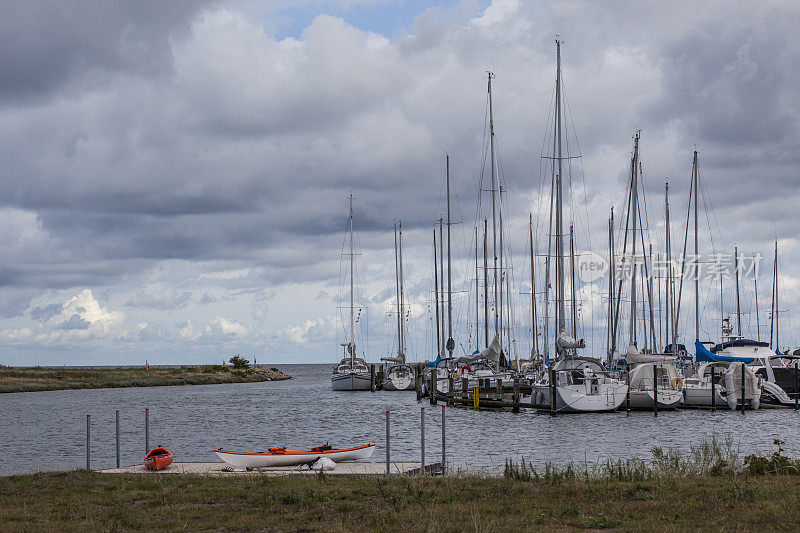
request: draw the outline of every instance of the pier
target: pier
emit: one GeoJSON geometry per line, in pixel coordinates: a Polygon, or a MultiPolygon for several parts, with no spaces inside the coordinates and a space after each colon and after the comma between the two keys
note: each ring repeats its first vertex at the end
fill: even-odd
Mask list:
{"type": "MultiPolygon", "coordinates": [[[[101,470],[99,472],[107,474],[130,474],[134,473],[149,474],[180,474],[222,476],[261,475],[277,477],[296,476],[315,476],[320,475],[319,471],[311,470],[306,467],[294,466],[268,467],[256,469],[233,468],[223,462],[182,462],[174,463],[163,470],[155,471],[148,470],[143,464],[139,464],[125,467],[101,470]]],[[[342,476],[361,477],[386,476],[386,464],[382,462],[343,462],[336,464],[335,469],[323,471],[325,476],[342,476]]],[[[390,475],[404,476],[427,475],[439,475],[444,473],[441,463],[426,463],[423,471],[420,462],[391,462],[390,467],[390,475]]]]}

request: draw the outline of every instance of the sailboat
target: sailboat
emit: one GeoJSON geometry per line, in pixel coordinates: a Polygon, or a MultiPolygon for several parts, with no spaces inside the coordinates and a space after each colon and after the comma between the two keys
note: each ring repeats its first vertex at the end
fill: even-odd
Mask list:
{"type": "MultiPolygon", "coordinates": [[[[612,376],[603,366],[599,359],[578,355],[578,350],[585,348],[585,341],[569,335],[566,329],[563,208],[562,136],[561,65],[560,40],[556,38],[557,67],[552,167],[551,226],[555,217],[555,233],[549,232],[555,239],[555,301],[557,310],[553,343],[555,350],[555,360],[549,360],[548,371],[535,381],[532,387],[532,399],[535,403],[551,405],[558,412],[604,412],[616,410],[625,400],[628,388],[626,384],[612,376]]],[[[550,286],[549,271],[549,258],[551,250],[549,246],[545,288],[550,286]]],[[[573,295],[573,332],[575,332],[575,299],[573,295]]]]}
{"type": "Polygon", "coordinates": [[[402,249],[402,222],[399,222],[399,240],[398,236],[398,223],[394,227],[396,277],[397,335],[398,348],[396,356],[381,358],[386,362],[391,363],[386,370],[383,385],[383,390],[392,391],[415,390],[415,376],[413,368],[406,363],[406,356],[404,288],[402,249]]]}
{"type": "Polygon", "coordinates": [[[371,376],[365,360],[356,356],[355,329],[354,280],[354,227],[353,204],[353,194],[349,198],[349,255],[349,283],[350,287],[349,324],[349,338],[347,342],[341,343],[344,352],[341,361],[333,370],[331,380],[332,390],[339,391],[371,390],[371,376]]]}
{"type": "MultiPolygon", "coordinates": [[[[629,336],[625,359],[628,369],[630,408],[651,410],[657,405],[658,409],[675,409],[683,400],[683,379],[677,373],[677,360],[675,355],[658,353],[654,322],[652,288],[648,280],[648,257],[644,253],[644,233],[639,196],[639,177],[641,169],[639,146],[640,132],[634,134],[634,144],[630,167],[630,174],[626,196],[627,212],[622,255],[623,262],[630,261],[631,265],[629,296],[630,300],[629,336]],[[637,282],[642,282],[643,313],[645,308],[649,309],[649,321],[644,322],[645,326],[644,336],[638,337],[637,318],[638,291],[637,282]],[[650,339],[650,349],[640,350],[638,346],[639,340],[646,347],[650,339]],[[637,256],[637,246],[640,242],[642,247],[642,256],[637,256]],[[627,255],[629,234],[631,246],[631,256],[627,255]],[[644,258],[643,265],[639,265],[639,257],[644,258]],[[637,277],[641,273],[643,278],[637,277]]],[[[620,276],[617,289],[613,321],[611,327],[611,351],[615,356],[623,280],[620,276]]]]}

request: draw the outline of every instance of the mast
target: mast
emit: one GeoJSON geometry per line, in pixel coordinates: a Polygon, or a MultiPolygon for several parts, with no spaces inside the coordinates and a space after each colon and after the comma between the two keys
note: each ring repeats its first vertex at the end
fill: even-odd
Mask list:
{"type": "Polygon", "coordinates": [[[445,329],[445,309],[446,311],[445,303],[444,280],[444,249],[443,226],[443,218],[440,216],[439,223],[439,252],[440,274],[439,278],[441,299],[442,303],[441,310],[441,349],[440,353],[444,353],[446,340],[444,339],[445,329]]]}
{"type": "Polygon", "coordinates": [[[614,291],[613,287],[614,267],[613,241],[614,223],[614,209],[612,205],[611,210],[611,214],[608,223],[609,280],[608,278],[609,301],[607,323],[607,341],[608,363],[610,368],[613,358],[613,354],[615,347],[616,337],[613,325],[614,291]]]}
{"type": "Polygon", "coordinates": [[[441,344],[440,324],[439,301],[439,289],[438,272],[436,230],[434,226],[433,233],[434,263],[434,283],[435,303],[436,325],[436,334],[437,356],[441,355],[441,349],[440,342],[441,344]]]}
{"type": "Polygon", "coordinates": [[[563,331],[566,331],[565,322],[564,263],[563,203],[562,180],[562,137],[561,112],[561,69],[560,40],[556,38],[557,52],[556,108],[557,152],[557,166],[558,172],[555,179],[556,183],[556,261],[557,317],[556,337],[563,331]]]}
{"type": "Polygon", "coordinates": [[[398,357],[400,357],[403,350],[402,343],[401,322],[402,306],[400,298],[400,273],[398,249],[398,241],[397,224],[395,221],[394,228],[394,240],[396,276],[396,293],[397,315],[397,327],[398,349],[398,357]]]}
{"type": "Polygon", "coordinates": [[[499,313],[499,338],[501,350],[501,354],[504,353],[503,344],[503,330],[504,318],[503,314],[504,308],[504,298],[503,289],[505,274],[503,267],[503,246],[504,242],[503,235],[502,199],[503,189],[501,184],[499,187],[499,204],[498,208],[499,220],[499,238],[500,242],[499,251],[499,270],[500,274],[499,299],[499,303],[498,307],[499,313]]]}
{"type": "Polygon", "coordinates": [[[483,248],[483,254],[484,286],[484,324],[485,344],[485,348],[488,348],[489,344],[489,326],[488,295],[488,256],[487,251],[488,229],[488,220],[484,217],[483,248]]]}
{"type": "Polygon", "coordinates": [[[576,311],[577,307],[576,294],[575,279],[574,256],[573,224],[571,221],[570,226],[570,234],[569,238],[570,254],[571,285],[572,313],[572,334],[573,338],[577,338],[577,321],[576,317],[577,315],[576,311]]]}
{"type": "Polygon", "coordinates": [[[402,251],[403,247],[402,220],[399,223],[399,280],[400,302],[400,309],[403,314],[400,323],[400,337],[402,349],[401,357],[404,364],[406,362],[405,339],[406,341],[405,330],[405,316],[404,293],[404,283],[403,260],[402,251]]]}
{"type": "MultiPolygon", "coordinates": [[[[692,173],[694,200],[694,252],[695,260],[699,260],[698,231],[698,171],[697,164],[698,160],[696,149],[693,154],[693,168],[692,173]]],[[[699,275],[694,275],[695,303],[695,340],[699,341],[699,275]]]]}
{"type": "Polygon", "coordinates": [[[451,230],[450,207],[450,177],[449,154],[446,157],[447,204],[447,260],[448,288],[447,297],[448,325],[448,339],[446,345],[450,357],[452,357],[452,353],[455,346],[454,340],[452,334],[452,304],[451,267],[451,230]]]}
{"type": "Polygon", "coordinates": [[[535,284],[534,261],[534,247],[532,225],[532,213],[529,213],[529,228],[530,250],[531,297],[531,308],[533,347],[532,360],[534,355],[538,355],[538,352],[536,318],[535,303],[535,284]]]}
{"type": "Polygon", "coordinates": [[[737,326],[737,334],[740,338],[742,335],[741,319],[740,302],[739,276],[738,261],[738,247],[735,247],[735,253],[734,258],[735,266],[735,278],[736,300],[737,326]]]}
{"type": "Polygon", "coordinates": [[[632,230],[632,250],[633,266],[631,280],[631,298],[630,313],[629,342],[636,345],[636,298],[637,294],[636,281],[637,268],[636,253],[637,212],[638,202],[638,145],[640,132],[637,129],[634,139],[634,152],[631,167],[632,176],[631,185],[631,190],[632,230]]]}
{"type": "Polygon", "coordinates": [[[489,111],[490,143],[491,186],[492,208],[493,236],[493,248],[494,304],[494,327],[496,336],[499,332],[498,311],[498,287],[497,270],[498,266],[497,239],[496,195],[497,186],[496,185],[495,150],[493,118],[492,91],[492,80],[494,76],[493,72],[488,72],[488,89],[489,111]]]}
{"type": "Polygon", "coordinates": [[[354,328],[354,254],[353,256],[354,243],[353,228],[354,230],[353,213],[353,196],[351,192],[349,199],[349,223],[350,237],[349,241],[350,253],[349,252],[350,260],[350,337],[352,345],[352,349],[349,347],[351,363],[351,369],[353,365],[356,351],[355,349],[354,328]]]}
{"type": "Polygon", "coordinates": [[[772,299],[771,308],[772,306],[770,329],[770,346],[779,351],[779,335],[778,286],[778,282],[777,275],[778,271],[777,260],[777,239],[774,244],[773,280],[772,299]],[[773,331],[775,343],[773,344],[773,331]]]}
{"type": "MultiPolygon", "coordinates": [[[[671,236],[670,225],[669,202],[669,185],[667,181],[665,184],[665,220],[666,262],[668,270],[667,273],[665,300],[666,300],[666,334],[665,345],[673,343],[668,340],[671,336],[671,331],[670,327],[673,315],[672,290],[672,272],[671,249],[671,236]]],[[[674,346],[671,346],[671,353],[675,353],[674,346]]]]}
{"type": "Polygon", "coordinates": [[[479,316],[479,276],[478,253],[478,229],[475,225],[475,286],[476,290],[475,309],[476,314],[475,327],[475,347],[478,347],[479,316]]]}

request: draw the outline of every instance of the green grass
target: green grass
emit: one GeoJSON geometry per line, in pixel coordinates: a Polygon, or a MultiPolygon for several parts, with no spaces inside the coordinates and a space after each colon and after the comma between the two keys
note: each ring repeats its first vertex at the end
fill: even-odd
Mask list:
{"type": "Polygon", "coordinates": [[[196,385],[251,382],[256,382],[291,378],[276,369],[253,369],[235,370],[219,365],[208,365],[204,366],[183,366],[176,368],[151,367],[148,371],[144,367],[128,368],[109,367],[101,368],[36,367],[14,367],[0,366],[0,393],[72,389],[134,387],[177,385],[196,385]]]}
{"type": "Polygon", "coordinates": [[[114,475],[81,471],[0,478],[0,522],[5,530],[186,530],[379,531],[493,531],[547,529],[685,530],[689,529],[740,530],[800,530],[800,476],[761,475],[696,476],[629,481],[563,479],[557,482],[469,476],[438,478],[366,478],[306,477],[150,475],[144,474],[114,475]]]}

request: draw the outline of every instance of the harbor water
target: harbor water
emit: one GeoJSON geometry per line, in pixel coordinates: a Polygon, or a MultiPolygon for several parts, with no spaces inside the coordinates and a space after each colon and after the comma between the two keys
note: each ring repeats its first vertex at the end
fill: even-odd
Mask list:
{"type": "MultiPolygon", "coordinates": [[[[375,443],[374,461],[385,460],[385,410],[391,410],[391,460],[420,460],[420,409],[425,406],[426,462],[441,461],[441,407],[417,401],[414,392],[333,392],[329,384],[332,365],[276,365],[294,378],[288,381],[213,385],[53,391],[0,395],[0,440],[6,448],[0,463],[0,475],[83,468],[86,461],[86,414],[91,414],[91,460],[93,469],[116,467],[115,409],[121,412],[121,465],[140,464],[145,453],[145,408],[149,408],[150,445],[170,448],[177,461],[217,461],[212,449],[222,448],[234,451],[262,451],[275,446],[303,449],[328,442],[336,448],[375,443]]],[[[650,458],[653,446],[686,450],[705,439],[730,440],[742,456],[752,453],[767,454],[775,451],[774,439],[782,439],[786,455],[800,457],[800,412],[789,409],[765,409],[749,412],[681,410],[654,414],[647,412],[560,415],[554,418],[526,408],[519,413],[468,410],[449,406],[446,410],[446,454],[449,468],[498,474],[507,459],[524,459],[540,467],[548,462],[564,464],[570,461],[591,463],[620,458],[650,458]]]]}

